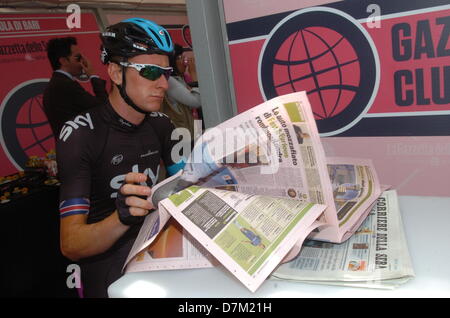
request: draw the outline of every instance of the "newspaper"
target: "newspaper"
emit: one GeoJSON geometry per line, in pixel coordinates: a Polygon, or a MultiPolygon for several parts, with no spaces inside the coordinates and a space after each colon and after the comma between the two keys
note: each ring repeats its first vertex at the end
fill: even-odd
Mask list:
{"type": "MultiPolygon", "coordinates": [[[[297,92],[272,99],[243,113],[207,131],[199,138],[183,170],[155,186],[149,199],[159,209],[148,216],[124,266],[131,271],[212,266],[214,259],[218,260],[252,290],[262,282],[261,277],[267,277],[281,260],[287,261],[297,255],[306,236],[318,240],[340,243],[347,239],[360,225],[381,193],[380,185],[372,161],[343,158],[326,158],[309,102],[305,92],[297,92]],[[274,215],[287,215],[295,220],[298,213],[308,210],[307,214],[299,224],[279,224],[265,214],[260,215],[263,223],[257,225],[255,236],[267,238],[263,261],[258,262],[265,270],[252,268],[251,275],[231,256],[225,248],[213,243],[216,238],[208,235],[208,230],[203,231],[202,224],[186,216],[183,211],[191,204],[197,205],[196,200],[202,200],[202,215],[212,222],[216,215],[208,209],[225,204],[234,210],[234,217],[217,228],[226,233],[230,227],[237,228],[241,222],[233,223],[246,208],[233,201],[228,202],[229,198],[235,198],[240,202],[251,202],[249,209],[260,200],[281,210],[269,210],[274,215]],[[180,252],[174,257],[154,259],[155,252],[147,249],[163,229],[171,214],[194,239],[185,234],[179,241],[180,252]],[[279,228],[280,234],[288,230],[281,246],[278,238],[271,238],[273,228],[279,228]],[[175,205],[173,197],[185,195],[187,204],[175,205]],[[299,205],[293,211],[287,211],[285,207],[295,204],[299,205]],[[292,203],[279,203],[282,198],[292,203]],[[201,194],[203,199],[197,197],[201,194]]],[[[245,219],[241,221],[247,225],[253,223],[245,219]]],[[[240,250],[259,259],[251,252],[240,250]]]]}
{"type": "Polygon", "coordinates": [[[359,287],[392,289],[414,277],[414,273],[403,229],[402,222],[395,189],[383,193],[367,218],[354,235],[344,243],[336,244],[311,240],[305,241],[299,255],[293,260],[280,266],[272,275],[273,278],[293,280],[305,282],[359,287]]]}
{"type": "Polygon", "coordinates": [[[246,286],[252,291],[256,290],[259,286],[272,272],[298,240],[304,240],[310,227],[324,210],[325,206],[288,199],[246,194],[237,192],[203,188],[192,186],[160,202],[160,210],[170,211],[172,215],[184,228],[188,228],[191,234],[221,263],[246,286]]]}
{"type": "Polygon", "coordinates": [[[138,248],[137,254],[127,267],[127,272],[180,269],[181,268],[204,268],[216,265],[214,258],[184,229],[172,218],[171,218],[154,241],[145,248],[138,248]]]}

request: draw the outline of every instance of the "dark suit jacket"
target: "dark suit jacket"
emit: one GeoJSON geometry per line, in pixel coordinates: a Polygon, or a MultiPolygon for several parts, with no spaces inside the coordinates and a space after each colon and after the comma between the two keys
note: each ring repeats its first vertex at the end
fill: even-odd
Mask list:
{"type": "Polygon", "coordinates": [[[86,91],[78,82],[59,72],[54,72],[50,81],[44,92],[43,99],[44,112],[45,112],[52,128],[53,133],[56,139],[60,130],[66,121],[72,119],[79,113],[98,105],[106,103],[108,96],[106,89],[106,81],[99,78],[93,78],[90,80],[95,96],[86,91]]]}

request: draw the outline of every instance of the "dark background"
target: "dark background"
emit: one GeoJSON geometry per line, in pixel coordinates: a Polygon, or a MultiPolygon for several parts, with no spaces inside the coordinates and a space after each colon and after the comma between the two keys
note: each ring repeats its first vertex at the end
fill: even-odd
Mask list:
{"type": "Polygon", "coordinates": [[[78,297],[75,289],[69,289],[66,285],[66,279],[72,273],[66,273],[67,266],[73,262],[67,259],[61,254],[59,246],[59,210],[58,206],[59,186],[43,186],[30,190],[30,193],[19,198],[13,199],[7,203],[0,204],[1,228],[1,237],[0,241],[2,246],[1,257],[2,268],[1,273],[1,297],[58,297],[67,298],[78,297]]]}

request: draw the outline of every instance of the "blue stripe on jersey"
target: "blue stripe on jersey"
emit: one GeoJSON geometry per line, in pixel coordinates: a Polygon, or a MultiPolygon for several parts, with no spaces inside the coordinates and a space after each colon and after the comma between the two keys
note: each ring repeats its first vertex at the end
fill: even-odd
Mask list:
{"type": "Polygon", "coordinates": [[[90,203],[88,199],[84,198],[74,198],[66,200],[65,200],[60,203],[60,208],[59,206],[60,214],[60,218],[62,218],[73,215],[82,214],[88,214],[89,212],[90,207],[90,203]]]}

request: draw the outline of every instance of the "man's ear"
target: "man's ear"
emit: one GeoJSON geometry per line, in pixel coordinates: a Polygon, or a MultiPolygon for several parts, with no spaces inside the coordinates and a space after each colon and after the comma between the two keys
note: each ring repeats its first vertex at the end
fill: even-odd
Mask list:
{"type": "Polygon", "coordinates": [[[67,57],[61,57],[58,59],[58,63],[59,62],[61,66],[64,66],[68,64],[69,62],[67,57]]]}
{"type": "Polygon", "coordinates": [[[122,83],[122,67],[115,63],[109,63],[107,68],[108,74],[112,81],[114,83],[117,85],[121,85],[122,83]]]}

